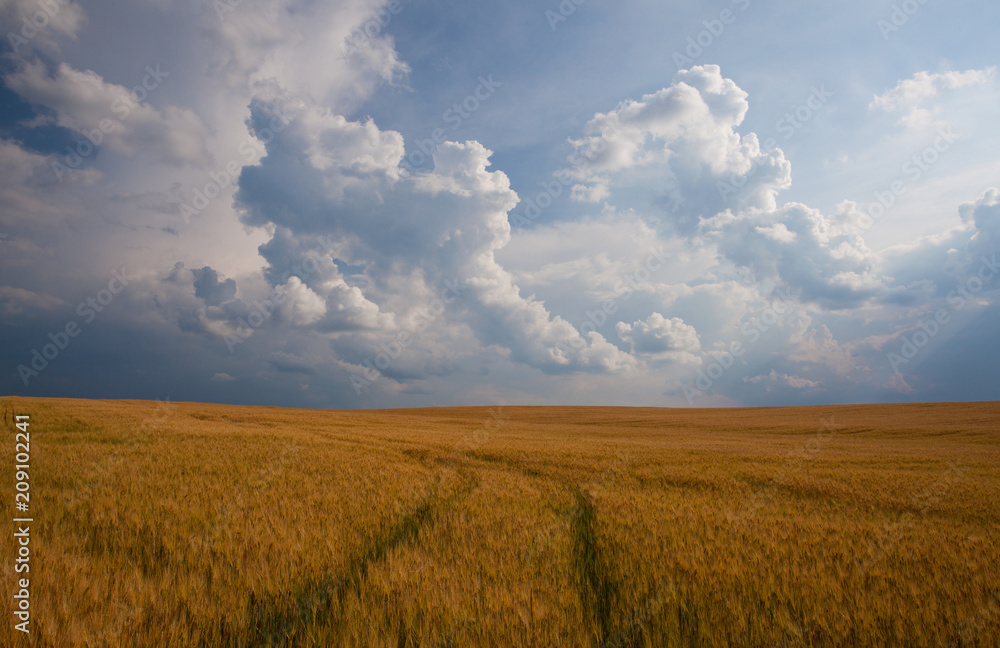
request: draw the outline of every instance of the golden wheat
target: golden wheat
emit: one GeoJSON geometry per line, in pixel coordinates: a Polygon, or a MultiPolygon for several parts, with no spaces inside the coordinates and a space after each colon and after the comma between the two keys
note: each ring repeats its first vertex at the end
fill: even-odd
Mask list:
{"type": "MultiPolygon", "coordinates": [[[[1000,638],[1000,403],[719,410],[592,408],[472,408],[347,412],[161,403],[7,398],[2,400],[11,432],[11,413],[32,416],[32,641],[13,629],[13,598],[4,597],[2,645],[65,646],[580,646],[996,646],[1000,638]]],[[[4,503],[14,498],[14,434],[2,446],[4,503]]],[[[8,532],[0,543],[8,592],[14,585],[15,542],[8,532]]]]}

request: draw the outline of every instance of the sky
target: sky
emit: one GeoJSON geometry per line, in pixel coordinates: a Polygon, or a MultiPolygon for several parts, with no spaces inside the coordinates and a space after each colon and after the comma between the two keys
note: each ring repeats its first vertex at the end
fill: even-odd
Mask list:
{"type": "Polygon", "coordinates": [[[326,408],[367,408],[498,404],[717,407],[999,399],[1000,290],[1000,72],[1000,5],[985,0],[821,1],[458,0],[0,0],[0,393],[30,396],[149,399],[326,408]]]}

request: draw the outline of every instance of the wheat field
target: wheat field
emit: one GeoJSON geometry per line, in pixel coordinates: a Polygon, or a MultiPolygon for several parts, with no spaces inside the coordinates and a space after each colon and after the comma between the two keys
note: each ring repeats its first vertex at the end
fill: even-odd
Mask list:
{"type": "MultiPolygon", "coordinates": [[[[1000,638],[1000,403],[855,406],[724,410],[522,407],[363,411],[325,411],[155,402],[4,398],[3,493],[4,510],[14,512],[14,414],[31,416],[31,635],[27,636],[5,623],[0,643],[11,646],[346,646],[355,647],[561,646],[576,647],[749,646],[998,646],[1000,638]]],[[[6,592],[14,588],[14,537],[6,532],[0,542],[6,592]]],[[[13,620],[13,598],[3,597],[4,617],[13,620]]]]}

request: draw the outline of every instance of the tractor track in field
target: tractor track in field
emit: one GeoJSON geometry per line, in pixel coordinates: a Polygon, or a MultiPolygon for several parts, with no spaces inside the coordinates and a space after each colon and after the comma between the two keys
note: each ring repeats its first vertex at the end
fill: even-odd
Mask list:
{"type": "Polygon", "coordinates": [[[596,632],[592,637],[594,648],[636,648],[647,645],[646,624],[650,618],[661,611],[663,606],[663,595],[646,601],[640,606],[626,613],[623,604],[624,600],[621,587],[611,574],[606,549],[599,545],[596,528],[597,512],[590,495],[581,488],[577,488],[574,493],[576,504],[573,511],[570,530],[573,546],[574,575],[584,612],[592,618],[596,632]]]}
{"type": "Polygon", "coordinates": [[[245,646],[259,647],[298,646],[305,640],[308,627],[316,625],[340,630],[345,620],[344,612],[345,602],[349,596],[358,592],[371,569],[381,563],[390,552],[397,547],[413,543],[418,537],[421,528],[433,519],[435,514],[464,497],[475,488],[478,482],[474,475],[460,470],[461,484],[451,493],[443,496],[437,492],[438,482],[433,483],[431,494],[420,500],[407,512],[350,559],[346,567],[340,573],[304,580],[295,587],[275,595],[257,597],[251,594],[247,612],[248,621],[242,629],[223,629],[223,645],[241,648],[245,646]]]}
{"type": "Polygon", "coordinates": [[[606,639],[614,633],[613,612],[620,597],[619,589],[609,573],[607,562],[602,550],[598,544],[595,526],[597,514],[591,497],[581,489],[575,491],[576,504],[571,523],[571,531],[573,546],[573,554],[576,582],[584,610],[593,619],[597,632],[595,639],[595,646],[603,646],[606,639]]]}

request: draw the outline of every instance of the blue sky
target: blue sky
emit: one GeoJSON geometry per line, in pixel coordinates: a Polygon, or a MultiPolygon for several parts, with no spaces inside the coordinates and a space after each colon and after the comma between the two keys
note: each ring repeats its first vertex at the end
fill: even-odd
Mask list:
{"type": "Polygon", "coordinates": [[[0,328],[0,391],[22,395],[161,399],[345,408],[504,403],[711,406],[996,399],[1000,383],[995,369],[1000,209],[998,5],[985,2],[604,2],[293,1],[99,2],[0,0],[3,43],[0,64],[0,328]]]}

